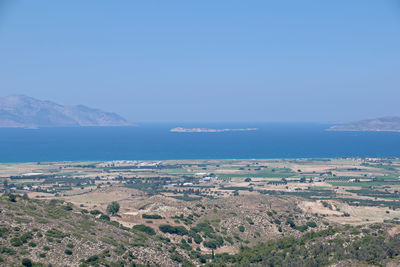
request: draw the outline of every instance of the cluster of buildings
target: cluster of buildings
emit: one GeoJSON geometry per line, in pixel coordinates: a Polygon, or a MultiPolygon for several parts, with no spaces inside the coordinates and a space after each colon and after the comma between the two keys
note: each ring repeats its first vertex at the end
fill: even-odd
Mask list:
{"type": "Polygon", "coordinates": [[[199,183],[205,183],[218,181],[219,179],[218,177],[214,176],[210,177],[212,176],[207,176],[199,179],[199,183]]]}
{"type": "MultiPolygon", "coordinates": [[[[199,178],[198,182],[199,184],[204,183],[216,182],[220,179],[218,177],[214,176],[205,176],[200,178],[199,178]]],[[[186,187],[184,186],[189,186],[189,187],[194,185],[198,183],[196,182],[186,182],[184,183],[173,183],[166,185],[169,187],[177,187],[181,186],[186,187]]],[[[203,175],[207,175],[207,173],[197,173],[194,175],[198,176],[203,175]]]]}
{"type": "Polygon", "coordinates": [[[139,161],[121,160],[117,160],[115,161],[110,161],[99,164],[100,167],[110,167],[127,166],[146,167],[157,167],[161,165],[163,163],[160,161],[139,161]]]}

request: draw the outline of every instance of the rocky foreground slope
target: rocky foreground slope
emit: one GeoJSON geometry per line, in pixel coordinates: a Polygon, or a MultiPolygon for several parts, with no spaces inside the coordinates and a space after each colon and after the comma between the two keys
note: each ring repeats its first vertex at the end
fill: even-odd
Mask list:
{"type": "MultiPolygon", "coordinates": [[[[263,215],[248,214],[245,218],[232,214],[232,220],[239,220],[244,227],[237,230],[245,235],[233,235],[236,240],[232,240],[225,224],[229,219],[209,221],[203,218],[201,222],[192,222],[195,216],[185,215],[174,217],[176,221],[185,221],[183,225],[177,226],[168,218],[169,224],[151,227],[143,225],[137,225],[128,228],[123,226],[99,210],[88,211],[61,200],[39,200],[13,194],[4,194],[0,199],[0,266],[178,266],[394,266],[398,266],[400,250],[399,226],[396,221],[360,226],[329,226],[325,223],[319,227],[321,220],[303,215],[301,211],[294,213],[290,209],[272,213],[268,206],[265,207],[271,225],[281,225],[282,237],[276,236],[272,239],[266,238],[257,244],[250,244],[245,240],[261,235],[255,231],[247,231],[261,222],[256,219],[263,215]],[[238,241],[242,242],[240,250],[234,253],[218,253],[210,248],[238,241]],[[310,222],[316,220],[316,224],[308,223],[308,229],[299,224],[305,219],[310,222]]],[[[206,203],[198,203],[190,209],[198,208],[199,217],[208,216],[199,214],[211,212],[215,217],[221,212],[225,213],[225,208],[221,202],[209,207],[206,203]]],[[[147,220],[157,220],[161,217],[156,214],[147,214],[147,220]]]]}
{"type": "Polygon", "coordinates": [[[117,223],[111,223],[106,215],[86,213],[80,209],[61,201],[54,200],[48,201],[27,199],[19,196],[15,198],[5,195],[0,198],[0,266],[18,266],[22,263],[29,261],[38,266],[82,266],[139,266],[143,264],[170,266],[176,265],[172,259],[172,253],[168,251],[168,245],[142,232],[122,227],[117,223]]]}

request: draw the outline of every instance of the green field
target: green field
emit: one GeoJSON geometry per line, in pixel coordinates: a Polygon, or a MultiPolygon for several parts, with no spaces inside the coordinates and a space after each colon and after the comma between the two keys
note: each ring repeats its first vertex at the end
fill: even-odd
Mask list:
{"type": "Polygon", "coordinates": [[[400,185],[400,181],[398,182],[360,182],[356,183],[352,182],[327,182],[333,186],[352,187],[363,187],[376,186],[395,185],[400,185]]]}

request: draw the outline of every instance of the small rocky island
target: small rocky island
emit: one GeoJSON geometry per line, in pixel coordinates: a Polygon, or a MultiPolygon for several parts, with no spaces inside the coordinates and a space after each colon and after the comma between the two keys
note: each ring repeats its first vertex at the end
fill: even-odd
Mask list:
{"type": "Polygon", "coordinates": [[[363,120],[351,123],[332,126],[326,130],[333,131],[383,131],[396,132],[400,132],[400,116],[390,116],[374,119],[363,120]]]}
{"type": "Polygon", "coordinates": [[[170,130],[172,132],[177,132],[188,133],[192,132],[203,133],[201,132],[209,133],[222,132],[241,131],[254,131],[259,129],[257,128],[250,128],[232,129],[221,129],[203,128],[189,128],[177,127],[170,130]]]}

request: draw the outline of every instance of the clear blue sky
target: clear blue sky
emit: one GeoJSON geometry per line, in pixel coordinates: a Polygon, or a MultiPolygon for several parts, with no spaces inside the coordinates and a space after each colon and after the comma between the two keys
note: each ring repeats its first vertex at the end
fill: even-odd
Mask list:
{"type": "Polygon", "coordinates": [[[209,0],[132,1],[74,0],[65,1],[43,0],[0,0],[0,95],[23,94],[68,105],[81,104],[116,112],[132,121],[239,122],[251,121],[280,122],[342,122],[387,115],[400,115],[400,1],[392,0],[297,0],[261,1],[209,0]]]}

